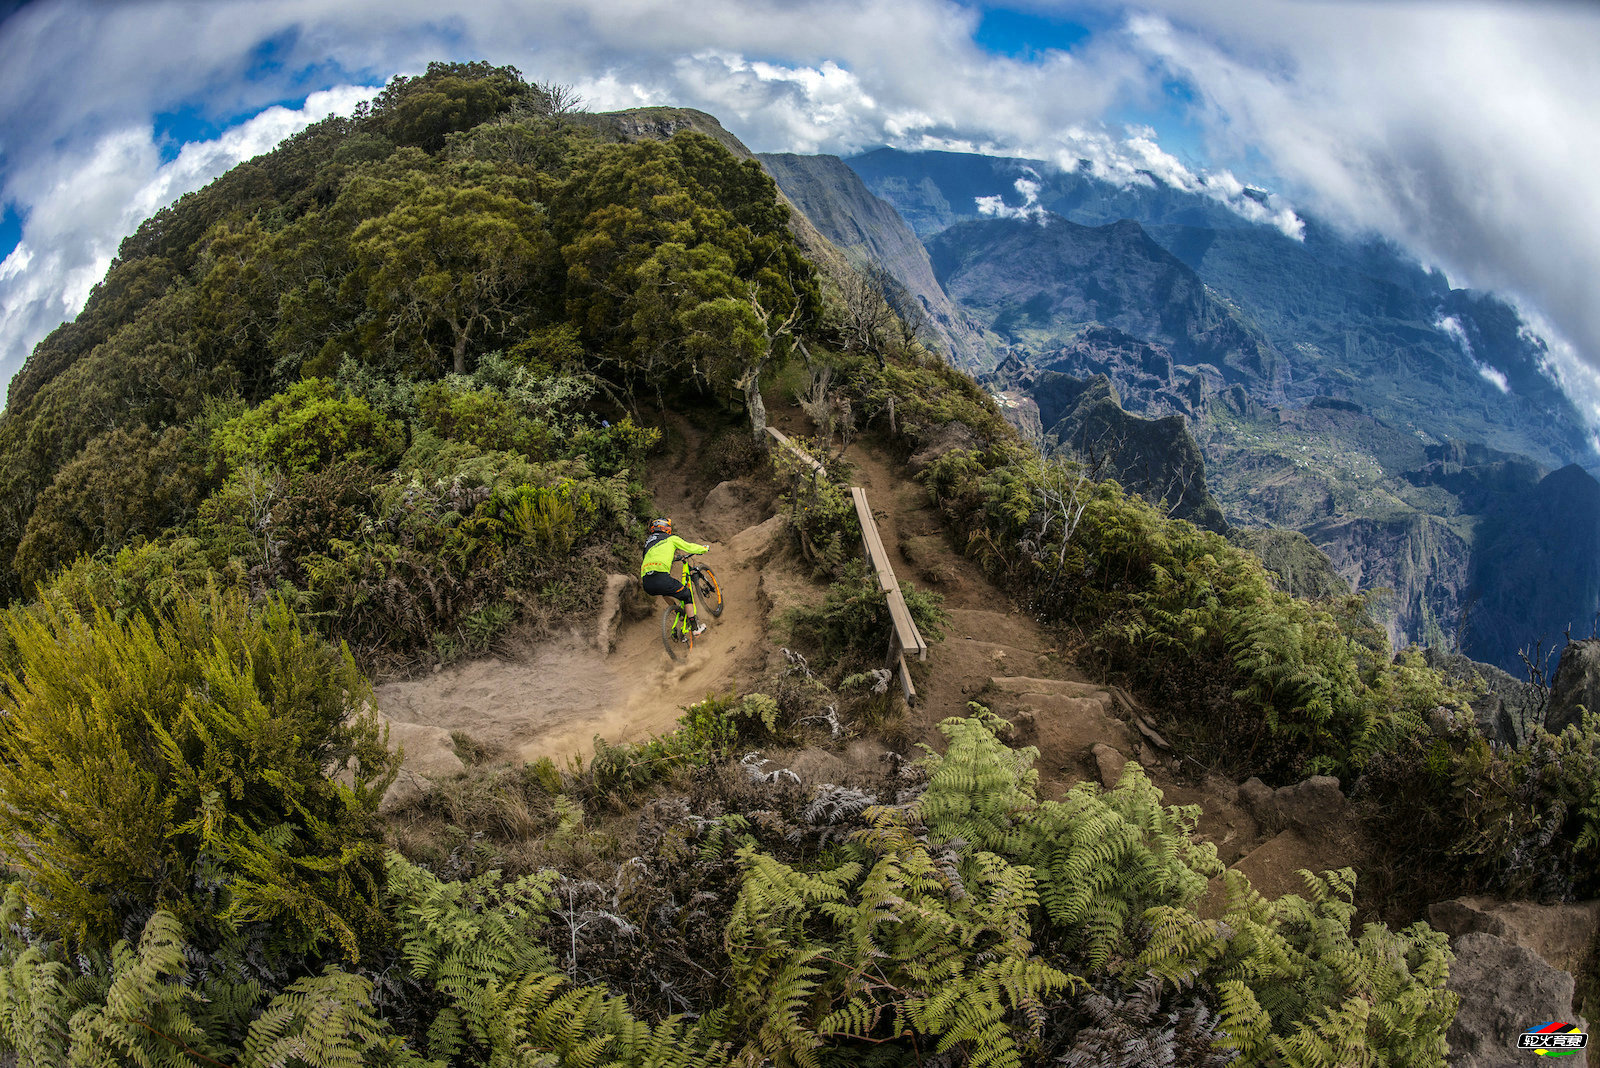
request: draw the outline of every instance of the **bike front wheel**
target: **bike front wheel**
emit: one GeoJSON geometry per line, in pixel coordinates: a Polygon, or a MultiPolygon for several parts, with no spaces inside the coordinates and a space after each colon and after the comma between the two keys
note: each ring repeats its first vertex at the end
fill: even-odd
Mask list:
{"type": "Polygon", "coordinates": [[[668,607],[663,609],[661,624],[663,644],[670,658],[674,660],[679,659],[678,646],[684,643],[677,635],[679,625],[678,621],[681,617],[680,610],[673,607],[668,607]]]}
{"type": "Polygon", "coordinates": [[[709,610],[713,617],[721,617],[724,605],[722,592],[711,569],[703,566],[692,572],[697,602],[700,606],[709,610]]]}

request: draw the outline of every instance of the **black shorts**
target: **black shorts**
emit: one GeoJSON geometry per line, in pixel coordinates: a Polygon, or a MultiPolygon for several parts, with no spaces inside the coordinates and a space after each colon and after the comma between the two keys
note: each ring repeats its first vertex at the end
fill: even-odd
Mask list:
{"type": "Polygon", "coordinates": [[[642,577],[643,588],[647,594],[675,598],[686,603],[691,600],[691,593],[686,585],[672,577],[670,573],[662,571],[652,571],[642,577]]]}

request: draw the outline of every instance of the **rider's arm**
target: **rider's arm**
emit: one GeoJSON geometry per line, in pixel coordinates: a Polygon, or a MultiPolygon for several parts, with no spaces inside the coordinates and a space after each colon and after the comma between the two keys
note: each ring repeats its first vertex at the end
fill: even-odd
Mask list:
{"type": "Polygon", "coordinates": [[[671,541],[675,552],[693,555],[703,554],[709,551],[709,547],[688,542],[673,534],[671,541]]]}

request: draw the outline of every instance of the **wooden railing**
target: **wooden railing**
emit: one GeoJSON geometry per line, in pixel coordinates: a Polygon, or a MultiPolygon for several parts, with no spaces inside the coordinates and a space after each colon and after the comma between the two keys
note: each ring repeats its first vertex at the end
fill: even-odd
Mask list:
{"type": "MultiPolygon", "coordinates": [[[[878,583],[885,594],[893,624],[887,659],[890,667],[897,671],[908,705],[915,705],[916,695],[906,660],[907,653],[924,662],[928,656],[928,647],[915,624],[900,588],[863,488],[851,486],[850,490],[861,529],[865,555],[876,574],[878,583]]],[[[799,459],[816,476],[827,477],[823,466],[776,428],[768,427],[767,432],[777,443],[799,459]]]]}

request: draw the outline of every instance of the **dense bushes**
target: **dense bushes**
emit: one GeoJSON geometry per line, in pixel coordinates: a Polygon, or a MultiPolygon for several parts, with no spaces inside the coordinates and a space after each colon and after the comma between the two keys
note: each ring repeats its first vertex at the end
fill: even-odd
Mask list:
{"type": "Polygon", "coordinates": [[[81,946],[107,948],[128,923],[141,924],[154,908],[165,909],[212,943],[258,940],[272,959],[309,957],[335,948],[352,960],[383,925],[374,908],[382,876],[373,820],[379,798],[393,776],[394,760],[365,705],[371,691],[349,657],[303,631],[293,613],[276,600],[251,613],[239,596],[177,597],[167,608],[117,621],[105,609],[50,603],[8,614],[0,685],[7,712],[0,723],[0,841],[22,884],[35,925],[81,946]]]}
{"type": "Polygon", "coordinates": [[[373,410],[363,398],[346,393],[325,379],[304,379],[219,428],[213,438],[214,446],[230,470],[238,471],[253,466],[272,467],[290,479],[344,460],[384,468],[393,462],[401,448],[401,428],[373,410]]]}
{"type": "MultiPolygon", "coordinates": [[[[80,554],[181,533],[198,538],[219,570],[242,566],[257,594],[340,572],[359,574],[348,597],[311,589],[318,620],[338,602],[363,602],[397,573],[436,603],[392,642],[355,641],[359,657],[413,657],[459,633],[466,617],[517,599],[509,588],[530,571],[501,552],[497,567],[436,556],[462,548],[442,533],[427,545],[368,544],[394,488],[416,482],[424,496],[446,497],[450,487],[556,489],[571,481],[580,525],[587,480],[621,479],[632,511],[649,511],[633,482],[657,435],[627,417],[635,394],[694,401],[759,397],[761,367],[782,358],[819,309],[815,280],[787,227],[788,210],[759,166],[692,132],[665,143],[613,144],[561,116],[560,92],[526,83],[513,69],[444,63],[394,83],[354,118],[323,122],[154,217],[132,238],[80,320],[45,342],[0,423],[0,596],[13,599],[80,554]],[[329,513],[331,486],[302,482],[340,464],[371,469],[370,484],[341,494],[339,518],[329,513]],[[308,545],[309,518],[330,519],[339,536],[308,545]],[[119,458],[133,462],[135,478],[103,477],[119,458]],[[278,538],[280,503],[310,495],[282,509],[296,533],[278,538]],[[96,444],[101,428],[124,428],[96,444]],[[570,471],[542,467],[583,461],[570,471]]],[[[579,553],[620,532],[599,514],[566,547],[579,553]]],[[[548,555],[536,587],[587,582],[587,574],[556,575],[548,555]]],[[[454,529],[447,507],[436,525],[454,529]]]]}
{"type": "MultiPolygon", "coordinates": [[[[13,895],[0,941],[0,1041],[32,1065],[105,1055],[179,1064],[178,1044],[230,1063],[264,1066],[294,1047],[310,1064],[501,1064],[538,1050],[560,1064],[705,1065],[768,1059],[779,1065],[902,1063],[944,1054],[965,1064],[1017,1065],[1045,1060],[1102,1065],[1391,1063],[1440,1066],[1454,997],[1443,989],[1449,955],[1443,937],[1419,926],[1396,934],[1377,924],[1353,934],[1347,872],[1308,880],[1308,896],[1265,901],[1232,872],[1217,920],[1200,919],[1193,907],[1220,867],[1211,848],[1192,841],[1194,810],[1170,809],[1135,767],[1109,793],[1085,783],[1057,802],[1037,798],[1032,750],[1011,750],[995,736],[992,716],[946,721],[947,751],[893,774],[882,786],[901,795],[890,805],[869,790],[826,785],[809,794],[782,777],[706,767],[691,796],[663,798],[636,815],[635,856],[621,855],[604,882],[545,871],[509,879],[494,870],[448,882],[391,854],[385,905],[401,946],[393,971],[335,970],[268,989],[195,970],[176,917],[159,912],[111,956],[65,957],[58,942],[27,935],[13,895]],[[598,974],[634,993],[627,999],[581,977],[598,974]],[[1138,1029],[1139,1012],[1172,1021],[1171,1028],[1138,1029]]],[[[555,837],[584,834],[570,804],[555,837]]]]}
{"type": "Polygon", "coordinates": [[[1259,559],[1212,533],[1166,516],[1112,483],[1082,484],[1070,500],[1051,490],[1051,463],[952,449],[926,470],[925,479],[936,499],[963,528],[983,561],[1024,590],[1035,609],[1079,629],[1088,653],[1106,670],[1126,677],[1162,707],[1181,713],[1180,725],[1210,752],[1245,771],[1291,778],[1322,772],[1350,776],[1374,753],[1417,731],[1432,707],[1459,700],[1434,673],[1415,662],[1390,663],[1385,636],[1371,623],[1358,599],[1316,605],[1276,590],[1259,559]]]}

